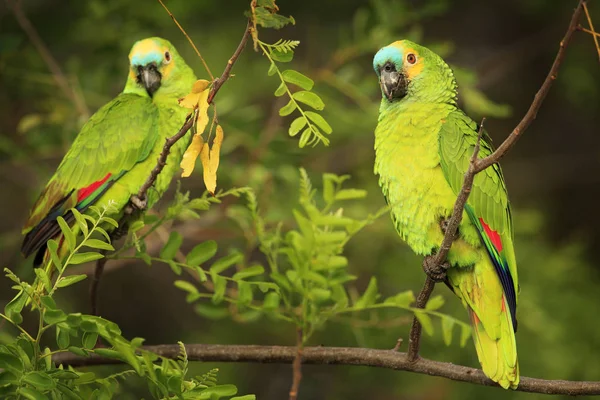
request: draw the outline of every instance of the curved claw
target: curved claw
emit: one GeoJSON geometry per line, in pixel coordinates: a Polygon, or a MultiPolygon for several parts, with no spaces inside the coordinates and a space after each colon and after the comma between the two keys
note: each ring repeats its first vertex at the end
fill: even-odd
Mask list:
{"type": "Polygon", "coordinates": [[[447,269],[451,266],[447,261],[441,264],[436,264],[436,255],[430,255],[426,256],[423,262],[423,269],[426,275],[430,278],[435,282],[442,282],[446,280],[447,274],[447,269]]]}
{"type": "Polygon", "coordinates": [[[147,200],[145,199],[141,199],[136,195],[132,195],[130,199],[131,203],[139,210],[142,211],[146,209],[147,204],[147,200]]]}

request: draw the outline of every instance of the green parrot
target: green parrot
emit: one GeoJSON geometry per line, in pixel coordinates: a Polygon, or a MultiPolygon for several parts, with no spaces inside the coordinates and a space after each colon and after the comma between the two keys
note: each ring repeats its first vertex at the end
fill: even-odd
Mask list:
{"type": "MultiPolygon", "coordinates": [[[[172,44],[165,39],[154,37],[135,42],[129,55],[129,72],[123,92],[96,112],[85,124],[33,207],[22,232],[25,236],[22,246],[22,252],[26,257],[35,253],[34,265],[39,265],[49,258],[46,243],[50,238],[60,242],[59,255],[63,257],[66,252],[57,218],[61,215],[70,226],[75,224],[74,216],[70,209],[74,208],[83,213],[91,205],[102,207],[110,203],[122,213],[131,196],[136,195],[156,164],[166,138],[175,134],[183,124],[189,111],[178,105],[178,99],[189,93],[196,79],[192,70],[178,53],[172,44]]],[[[178,168],[180,160],[189,140],[182,139],[172,147],[165,167],[148,193],[146,206],[151,207],[165,191],[178,168]]]]}
{"type": "MultiPolygon", "coordinates": [[[[451,69],[438,55],[428,49],[407,40],[401,40],[380,49],[374,57],[373,66],[380,82],[382,97],[378,122],[375,132],[375,173],[379,175],[379,183],[391,209],[391,215],[398,233],[417,254],[427,256],[423,267],[431,278],[443,281],[460,299],[468,311],[473,329],[473,337],[477,354],[484,373],[504,388],[517,388],[519,377],[515,333],[517,327],[516,312],[518,285],[511,212],[501,168],[496,164],[476,175],[458,232],[447,258],[446,268],[435,270],[427,260],[431,260],[442,242],[445,230],[445,221],[450,217],[478,138],[478,125],[457,107],[457,85],[451,69]]],[[[485,157],[493,152],[489,137],[485,134],[481,143],[480,157],[485,157]]]]}

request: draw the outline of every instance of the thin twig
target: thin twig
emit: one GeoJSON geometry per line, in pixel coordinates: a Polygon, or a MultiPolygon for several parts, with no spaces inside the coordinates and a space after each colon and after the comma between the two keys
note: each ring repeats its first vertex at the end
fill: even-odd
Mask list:
{"type": "Polygon", "coordinates": [[[18,23],[29,38],[48,67],[57,85],[62,91],[73,103],[81,116],[87,119],[90,113],[84,100],[80,93],[74,90],[70,85],[65,75],[60,66],[53,56],[37,31],[25,14],[21,8],[19,1],[6,0],[7,4],[12,10],[18,23]]]}
{"type": "MultiPolygon", "coordinates": [[[[304,347],[302,357],[303,364],[366,366],[405,371],[434,376],[485,386],[499,387],[498,384],[486,377],[481,370],[459,365],[420,358],[412,363],[406,353],[391,350],[339,347],[304,347]]],[[[185,346],[189,361],[218,362],[247,362],[292,364],[297,357],[297,346],[220,345],[190,344],[185,346]]],[[[583,381],[549,380],[525,377],[521,377],[517,391],[550,394],[575,395],[600,395],[600,381],[583,381]]],[[[57,364],[69,365],[74,367],[123,364],[120,360],[106,358],[94,355],[90,357],[83,357],[70,353],[60,353],[52,356],[52,360],[57,364]]],[[[156,346],[142,346],[141,349],[150,351],[166,358],[175,359],[180,355],[179,345],[158,345],[156,346]]]]}
{"type": "Polygon", "coordinates": [[[249,20],[243,36],[237,48],[228,62],[221,76],[214,81],[211,87],[211,90],[207,99],[207,103],[211,104],[216,94],[224,83],[229,79],[232,68],[235,63],[246,45],[248,40],[251,35],[252,27],[252,22],[249,20]]]}
{"type": "Polygon", "coordinates": [[[192,40],[187,33],[179,23],[175,17],[163,2],[162,0],[158,0],[159,2],[173,20],[180,30],[184,35],[187,39],[193,48],[200,59],[203,65],[211,79],[214,80],[214,77],[208,65],[204,59],[196,46],[192,40]]]}
{"type": "Polygon", "coordinates": [[[596,36],[600,37],[600,33],[593,31],[583,27],[580,25],[578,25],[577,29],[581,31],[585,32],[594,36],[596,36]]]}
{"type": "Polygon", "coordinates": [[[298,396],[299,388],[302,377],[302,366],[303,344],[303,332],[301,328],[297,328],[297,334],[296,353],[293,362],[293,380],[291,388],[289,394],[289,400],[297,400],[298,396]]]}
{"type": "MultiPolygon", "coordinates": [[[[456,232],[462,218],[464,207],[469,196],[475,175],[500,160],[516,142],[519,137],[529,126],[536,116],[553,82],[556,78],[560,66],[564,58],[566,48],[570,42],[573,34],[578,28],[578,22],[585,5],[585,0],[580,0],[573,14],[566,33],[560,44],[557,55],[548,75],[537,93],[528,111],[516,127],[500,146],[490,155],[482,159],[477,158],[483,127],[483,120],[480,126],[478,140],[459,194],[455,203],[452,216],[447,226],[443,241],[436,256],[434,265],[440,266],[444,263],[450,248],[455,238],[456,232]]],[[[409,336],[408,361],[415,362],[418,358],[421,333],[421,325],[415,316],[409,336]]],[[[427,277],[424,285],[417,299],[416,307],[423,308],[426,304],[433,290],[435,283],[431,278],[427,277]]]]}
{"type": "Polygon", "coordinates": [[[587,2],[585,0],[583,3],[583,8],[590,28],[595,45],[600,61],[600,47],[596,32],[595,31],[587,6],[587,2]]]}

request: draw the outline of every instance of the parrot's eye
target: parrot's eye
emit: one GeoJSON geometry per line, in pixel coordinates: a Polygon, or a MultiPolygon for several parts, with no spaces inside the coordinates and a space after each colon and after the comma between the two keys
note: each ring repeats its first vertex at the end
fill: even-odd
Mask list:
{"type": "Polygon", "coordinates": [[[414,54],[410,53],[411,54],[408,54],[406,59],[409,64],[415,64],[416,60],[416,56],[414,54]]]}
{"type": "Polygon", "coordinates": [[[171,60],[171,55],[169,51],[166,51],[164,54],[166,64],[167,62],[168,64],[171,60]]]}

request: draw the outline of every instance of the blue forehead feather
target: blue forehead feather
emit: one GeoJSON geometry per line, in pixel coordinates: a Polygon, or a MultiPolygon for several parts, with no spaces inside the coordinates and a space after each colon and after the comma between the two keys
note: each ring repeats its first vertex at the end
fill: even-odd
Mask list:
{"type": "Polygon", "coordinates": [[[147,65],[153,63],[160,64],[163,60],[164,55],[160,52],[153,52],[142,54],[136,54],[132,56],[131,63],[132,65],[141,66],[147,65]]]}
{"type": "Polygon", "coordinates": [[[379,68],[387,62],[390,61],[394,63],[398,68],[402,65],[403,56],[401,50],[394,46],[386,46],[379,50],[376,54],[373,60],[373,67],[375,72],[379,73],[379,68]]]}

